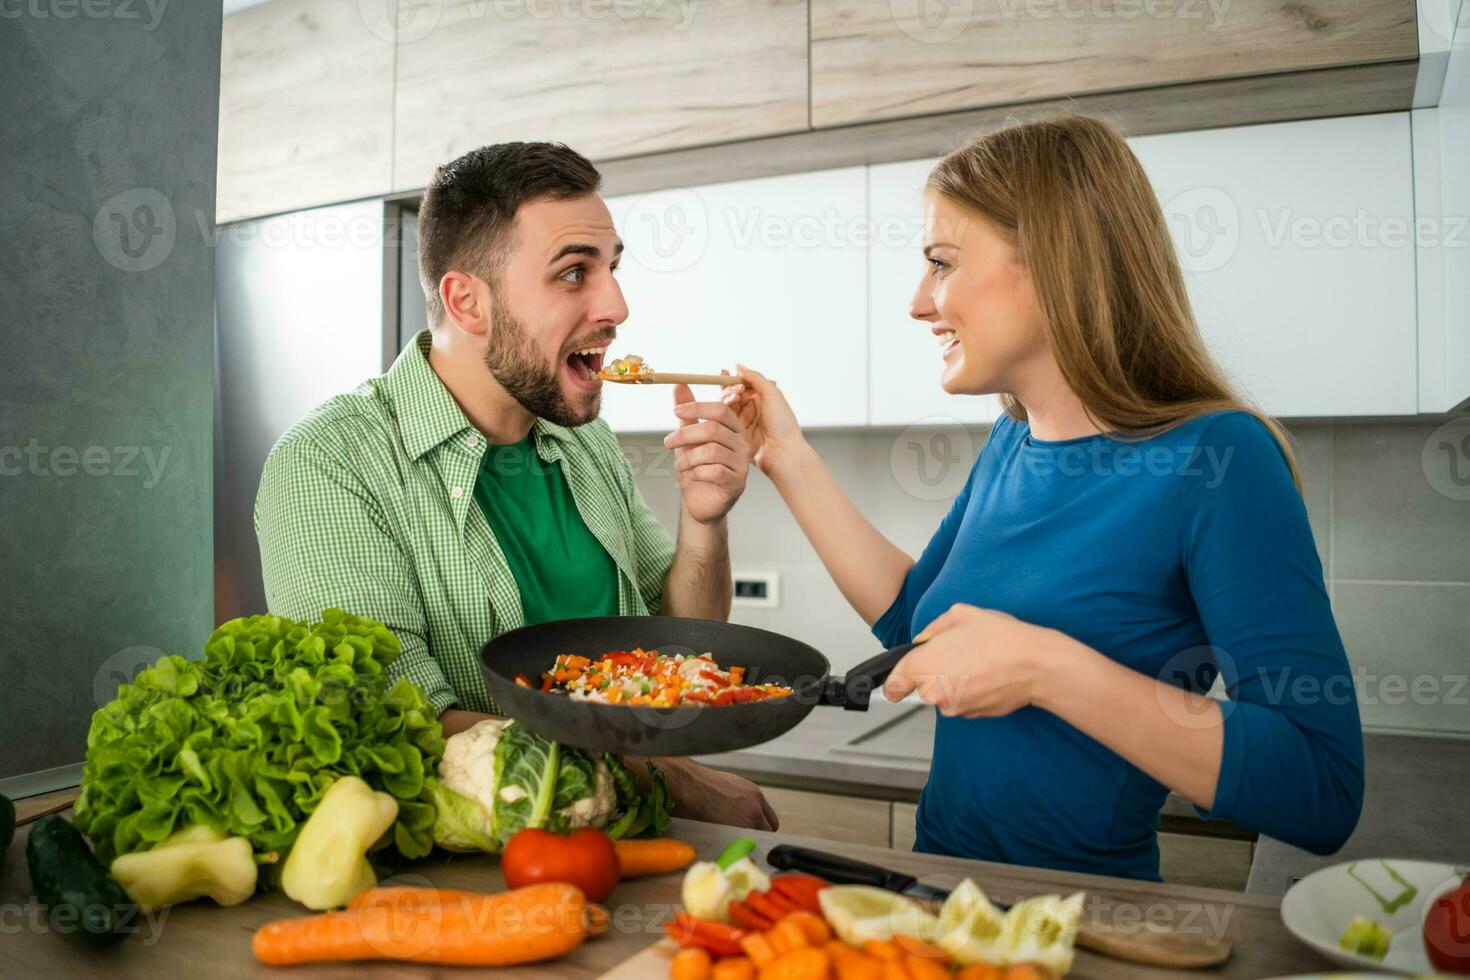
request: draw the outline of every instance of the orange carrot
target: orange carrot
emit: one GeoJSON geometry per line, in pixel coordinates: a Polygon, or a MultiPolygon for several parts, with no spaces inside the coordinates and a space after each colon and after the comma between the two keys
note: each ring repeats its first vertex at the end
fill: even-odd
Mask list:
{"type": "Polygon", "coordinates": [[[489,893],[468,890],[432,887],[391,886],[370,888],[353,897],[347,905],[347,909],[355,909],[369,903],[380,904],[396,904],[411,907],[436,904],[461,899],[475,900],[488,897],[489,893]]]}
{"type": "Polygon", "coordinates": [[[724,958],[714,963],[711,974],[711,980],[756,980],[757,972],[754,964],[747,956],[724,958]]]}
{"type": "Polygon", "coordinates": [[[620,864],[622,878],[628,878],[667,873],[681,869],[693,863],[697,855],[693,848],[686,843],[670,838],[657,838],[646,840],[622,839],[613,842],[620,864]]]}
{"type": "Polygon", "coordinates": [[[680,950],[673,958],[670,971],[670,980],[708,980],[711,974],[712,959],[707,951],[696,947],[687,947],[680,950]]]}
{"type": "Polygon", "coordinates": [[[1002,980],[1002,968],[987,964],[973,964],[961,968],[955,976],[954,980],[1002,980]]]}
{"type": "Polygon", "coordinates": [[[877,959],[884,961],[899,961],[904,953],[894,942],[879,940],[868,940],[863,945],[863,951],[877,959]]]}
{"type": "MultiPolygon", "coordinates": [[[[436,887],[391,886],[369,889],[352,898],[347,907],[350,911],[370,903],[382,905],[387,904],[397,905],[401,911],[414,911],[429,906],[450,902],[468,900],[473,902],[488,897],[493,894],[469,890],[436,887]]],[[[585,906],[584,919],[587,938],[596,938],[605,934],[610,927],[609,914],[605,906],[595,903],[589,903],[585,906]]]]}
{"type": "Polygon", "coordinates": [[[494,966],[540,961],[568,953],[585,939],[585,896],[573,885],[550,881],[492,895],[484,895],[427,905],[365,901],[353,909],[267,923],[255,932],[252,946],[257,959],[270,965],[374,959],[402,960],[422,963],[494,966]]]}
{"type": "Polygon", "coordinates": [[[768,939],[774,951],[779,955],[805,948],[812,945],[808,938],[807,934],[799,922],[792,921],[792,917],[788,916],[766,933],[768,939]]]}
{"type": "Polygon", "coordinates": [[[1056,974],[1048,968],[1029,962],[1009,966],[1003,975],[1004,980],[1052,980],[1056,974]]]}
{"type": "Polygon", "coordinates": [[[816,946],[826,944],[832,937],[831,929],[821,917],[806,911],[799,911],[788,914],[782,921],[794,923],[804,934],[809,944],[816,946]]]}
{"type": "Polygon", "coordinates": [[[906,955],[903,962],[906,974],[910,980],[950,980],[949,970],[937,960],[910,953],[906,955]]]}
{"type": "Polygon", "coordinates": [[[882,980],[884,970],[882,963],[865,953],[849,947],[843,952],[833,955],[833,968],[839,980],[882,980]]]}
{"type": "Polygon", "coordinates": [[[748,934],[739,940],[739,945],[755,966],[762,969],[776,959],[776,952],[766,934],[757,932],[748,934]]]}
{"type": "Polygon", "coordinates": [[[947,963],[949,959],[949,954],[932,944],[916,937],[901,935],[895,935],[893,940],[894,944],[907,953],[921,958],[940,963],[947,963]]]}
{"type": "Polygon", "coordinates": [[[759,980],[826,980],[830,958],[824,949],[813,947],[805,947],[787,953],[760,969],[759,980]]]}

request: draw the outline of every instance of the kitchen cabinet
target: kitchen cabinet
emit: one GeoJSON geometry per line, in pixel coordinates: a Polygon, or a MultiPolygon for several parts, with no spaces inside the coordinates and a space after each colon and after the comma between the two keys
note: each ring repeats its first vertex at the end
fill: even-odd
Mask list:
{"type": "MultiPolygon", "coordinates": [[[[1417,411],[1413,158],[1406,112],[1153,136],[1130,140],[1165,210],[1202,333],[1210,350],[1247,397],[1271,414],[1292,417],[1405,415],[1417,411]]],[[[906,425],[925,420],[992,421],[999,413],[995,398],[982,398],[972,413],[938,387],[939,362],[926,326],[907,318],[908,300],[923,272],[920,193],[933,159],[869,167],[869,204],[873,235],[869,273],[871,422],[875,425],[906,425]]]]}
{"type": "Polygon", "coordinates": [[[865,799],[790,789],[763,787],[762,792],[777,815],[782,833],[797,836],[820,837],[834,841],[878,847],[889,847],[890,802],[881,800],[865,799]]]}
{"type": "MultiPolygon", "coordinates": [[[[987,0],[939,5],[913,0],[811,0],[811,117],[813,127],[833,127],[894,118],[1204,81],[1342,66],[1413,60],[1418,56],[1415,0],[1334,0],[1329,4],[1303,4],[1266,0],[1092,4],[1056,0],[987,0]]],[[[1269,85],[1243,92],[1244,98],[1261,102],[1263,112],[1292,100],[1292,85],[1269,85]]]]}
{"type": "Polygon", "coordinates": [[[868,174],[868,213],[870,229],[868,291],[868,321],[870,424],[877,426],[906,426],[916,424],[990,423],[999,416],[1000,408],[997,396],[959,396],[946,393],[938,382],[944,366],[929,323],[909,317],[910,300],[928,266],[922,255],[923,239],[921,194],[928,174],[936,160],[927,159],[869,167],[868,174]]]}
{"type": "Polygon", "coordinates": [[[1470,16],[1463,16],[1448,57],[1439,107],[1412,112],[1416,207],[1422,232],[1418,240],[1420,322],[1419,371],[1419,410],[1430,414],[1463,410],[1470,399],[1470,16]]]}
{"type": "Polygon", "coordinates": [[[807,128],[807,4],[801,0],[704,0],[698,3],[587,4],[488,3],[483,0],[449,0],[431,5],[402,0],[402,35],[397,64],[395,189],[423,188],[438,165],[480,145],[509,140],[560,140],[596,160],[801,130],[807,128]]]}
{"type": "Polygon", "coordinates": [[[218,171],[216,219],[219,223],[383,194],[391,184],[394,48],[391,31],[365,14],[370,5],[309,0],[278,0],[225,17],[222,26],[218,171]]]}
{"type": "Polygon", "coordinates": [[[1204,834],[1190,834],[1161,831],[1158,835],[1161,878],[1167,883],[1240,891],[1244,889],[1250,873],[1254,844],[1249,840],[1240,840],[1204,834]]]}
{"type": "Polygon", "coordinates": [[[1413,415],[1417,407],[1417,338],[1412,151],[1407,112],[1142,137],[1129,141],[1153,183],[1173,235],[1200,328],[1212,353],[1244,393],[1269,414],[1288,417],[1413,415]]]}
{"type": "MultiPolygon", "coordinates": [[[[861,426],[867,422],[866,278],[864,168],[844,169],[610,198],[608,203],[626,248],[619,275],[630,313],[612,353],[647,352],[655,370],[708,373],[745,363],[778,382],[802,423],[814,427],[861,426]]],[[[659,431],[672,426],[670,387],[606,386],[603,416],[618,431],[659,431]]],[[[696,397],[716,398],[714,390],[706,387],[696,397]]]]}
{"type": "Polygon", "coordinates": [[[891,847],[896,850],[912,851],[916,840],[915,824],[917,811],[917,804],[894,801],[891,805],[891,847]]]}

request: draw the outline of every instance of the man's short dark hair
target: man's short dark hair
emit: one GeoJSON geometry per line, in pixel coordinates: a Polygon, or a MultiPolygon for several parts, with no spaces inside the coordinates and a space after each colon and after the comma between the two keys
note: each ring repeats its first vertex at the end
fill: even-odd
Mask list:
{"type": "Polygon", "coordinates": [[[596,192],[601,184],[601,175],[588,159],[563,144],[543,142],[510,142],[479,147],[436,169],[421,202],[418,220],[418,257],[420,281],[425,294],[429,323],[436,324],[444,311],[437,291],[444,273],[459,267],[493,283],[511,247],[515,216],[522,205],[540,198],[569,199],[596,192]]]}

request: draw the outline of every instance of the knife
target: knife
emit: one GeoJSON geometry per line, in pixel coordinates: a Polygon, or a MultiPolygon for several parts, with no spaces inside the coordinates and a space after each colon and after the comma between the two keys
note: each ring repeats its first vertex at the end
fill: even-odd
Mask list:
{"type": "MultiPolygon", "coordinates": [[[[771,849],[766,858],[771,867],[781,870],[796,871],[814,875],[835,884],[865,885],[899,893],[920,901],[941,903],[950,895],[949,891],[922,883],[915,876],[846,858],[823,851],[787,845],[777,845],[771,849]]],[[[1010,907],[992,902],[1002,913],[1010,907]]]]}
{"type": "MultiPolygon", "coordinates": [[[[1121,930],[1101,923],[1084,921],[1080,922],[1076,937],[1076,945],[1118,960],[1148,965],[1188,969],[1212,967],[1225,962],[1231,954],[1232,941],[1223,937],[1213,939],[1176,932],[1147,929],[1121,930]]],[[[942,902],[951,892],[922,883],[915,876],[818,850],[788,845],[776,845],[766,855],[766,862],[775,869],[811,874],[838,885],[863,885],[895,892],[922,902],[942,902]]],[[[1001,913],[1011,906],[990,900],[1001,913]]]]}

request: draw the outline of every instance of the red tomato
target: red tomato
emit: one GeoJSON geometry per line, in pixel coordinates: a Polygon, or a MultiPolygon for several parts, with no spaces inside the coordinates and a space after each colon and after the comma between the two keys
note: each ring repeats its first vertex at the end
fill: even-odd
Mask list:
{"type": "Polygon", "coordinates": [[[549,881],[570,883],[578,887],[589,902],[601,902],[612,892],[620,877],[619,863],[613,843],[604,831],[593,828],[582,828],[563,836],[528,827],[514,834],[502,852],[502,869],[507,886],[512,889],[535,883],[549,881]]]}
{"type": "Polygon", "coordinates": [[[1429,960],[1437,971],[1455,974],[1470,974],[1470,876],[1460,887],[1441,896],[1435,901],[1424,921],[1423,940],[1429,960]]]}

